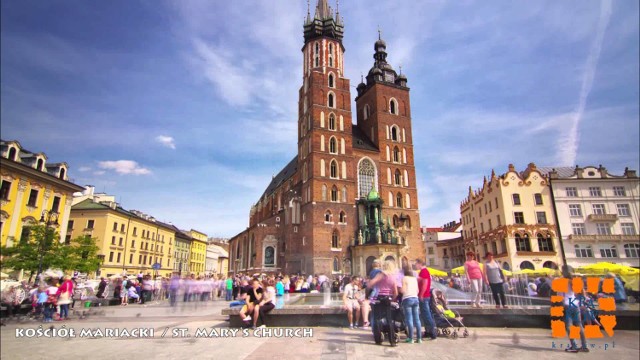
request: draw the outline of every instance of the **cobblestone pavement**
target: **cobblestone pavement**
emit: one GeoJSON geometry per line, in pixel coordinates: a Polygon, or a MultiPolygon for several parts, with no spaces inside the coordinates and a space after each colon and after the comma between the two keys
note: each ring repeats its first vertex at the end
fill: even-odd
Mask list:
{"type": "MultiPolygon", "coordinates": [[[[521,360],[560,359],[579,357],[586,359],[614,358],[619,360],[640,358],[640,333],[636,331],[616,331],[613,338],[593,340],[590,353],[570,354],[564,352],[567,341],[563,339],[553,339],[548,329],[470,328],[470,337],[453,340],[443,338],[418,344],[401,343],[396,347],[374,344],[370,331],[342,328],[310,327],[311,336],[303,337],[305,333],[300,330],[292,337],[261,337],[263,332],[244,332],[228,328],[226,318],[219,313],[228,304],[221,302],[209,302],[206,307],[189,304],[173,309],[162,303],[93,309],[87,318],[45,324],[29,321],[9,321],[0,329],[1,359],[82,359],[96,356],[101,359],[145,358],[150,359],[169,359],[182,358],[205,359],[368,359],[384,358],[405,359],[489,359],[494,360],[504,358],[521,360]],[[42,338],[25,337],[41,325],[45,330],[52,326],[56,329],[74,329],[76,337],[42,338]],[[108,329],[126,330],[142,329],[148,333],[146,338],[106,337],[108,329]],[[104,334],[94,333],[98,328],[104,334]],[[94,336],[88,336],[87,331],[91,331],[94,336]]],[[[287,329],[268,328],[273,333],[287,329]]]]}

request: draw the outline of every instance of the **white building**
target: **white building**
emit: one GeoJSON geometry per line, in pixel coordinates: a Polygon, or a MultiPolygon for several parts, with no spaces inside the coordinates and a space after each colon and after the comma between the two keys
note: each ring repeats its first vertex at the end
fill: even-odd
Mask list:
{"type": "Polygon", "coordinates": [[[567,264],[576,267],[604,261],[635,267],[639,267],[640,238],[638,234],[640,213],[640,181],[634,170],[625,169],[623,176],[610,175],[605,168],[588,166],[584,168],[540,168],[541,172],[548,176],[555,201],[555,210],[563,242],[567,264]]]}
{"type": "Polygon", "coordinates": [[[464,248],[462,236],[462,223],[453,221],[438,228],[425,227],[421,228],[422,235],[425,242],[426,258],[425,256],[427,266],[446,271],[450,271],[453,268],[463,265],[465,260],[464,255],[464,248]]]}
{"type": "Polygon", "coordinates": [[[205,266],[205,273],[209,275],[213,275],[222,274],[226,276],[228,269],[228,257],[229,259],[228,251],[221,246],[211,241],[210,240],[207,246],[205,266]]]}

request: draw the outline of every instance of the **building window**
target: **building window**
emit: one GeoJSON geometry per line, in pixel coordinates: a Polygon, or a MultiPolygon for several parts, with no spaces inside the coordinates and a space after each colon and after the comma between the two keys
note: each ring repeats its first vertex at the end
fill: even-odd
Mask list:
{"type": "Polygon", "coordinates": [[[491,219],[488,219],[488,227],[489,231],[493,229],[492,227],[492,223],[491,219]]]}
{"type": "Polygon", "coordinates": [[[336,186],[333,186],[331,190],[331,201],[334,202],[338,202],[339,200],[338,194],[338,190],[336,186]]]}
{"type": "Polygon", "coordinates": [[[113,230],[114,232],[117,231],[118,225],[117,221],[116,223],[115,221],[113,225],[113,230]]]}
{"type": "Polygon", "coordinates": [[[110,252],[109,258],[109,262],[113,262],[114,254],[114,252],[110,252]]]}
{"type": "Polygon", "coordinates": [[[624,246],[625,256],[628,258],[636,258],[640,257],[640,244],[634,243],[632,244],[625,244],[624,246]]]}
{"type": "Polygon", "coordinates": [[[42,171],[44,166],[44,163],[42,159],[38,159],[37,162],[37,167],[36,165],[37,170],[42,171]]]}
{"type": "Polygon", "coordinates": [[[347,201],[347,190],[346,186],[343,186],[342,191],[342,201],[345,202],[347,201]]]}
{"type": "Polygon", "coordinates": [[[28,206],[32,207],[36,207],[38,194],[38,190],[32,189],[31,189],[27,205],[28,206]]]}
{"type": "Polygon", "coordinates": [[[337,273],[341,271],[340,270],[339,261],[337,257],[334,257],[333,262],[333,272],[337,273]]]}
{"type": "Polygon", "coordinates": [[[329,144],[329,149],[330,153],[335,154],[337,154],[337,142],[336,138],[332,137],[331,138],[329,144]]]}
{"type": "Polygon", "coordinates": [[[119,239],[119,246],[123,246],[123,239],[121,236],[119,239]]]}
{"type": "Polygon", "coordinates": [[[507,243],[505,239],[502,239],[501,242],[501,248],[503,253],[507,253],[508,251],[507,247],[507,243]]]}
{"type": "Polygon", "coordinates": [[[519,194],[513,194],[512,196],[513,200],[513,204],[516,205],[521,205],[521,201],[520,196],[519,194]]]}
{"type": "Polygon", "coordinates": [[[617,211],[619,216],[623,216],[626,217],[631,216],[629,204],[617,204],[617,211]]]}
{"type": "Polygon", "coordinates": [[[133,232],[132,236],[133,234],[133,236],[137,236],[137,227],[134,227],[133,232]]]}
{"type": "Polygon", "coordinates": [[[497,226],[501,226],[501,222],[500,215],[497,215],[497,226]]]}
{"type": "Polygon", "coordinates": [[[339,243],[339,235],[337,231],[333,231],[332,236],[332,242],[331,244],[332,248],[340,248],[339,243]]]}
{"type": "Polygon", "coordinates": [[[580,204],[569,204],[569,206],[570,216],[575,217],[582,217],[582,213],[581,206],[580,204]]]}
{"type": "Polygon", "coordinates": [[[394,178],[395,180],[395,185],[398,186],[402,186],[402,179],[400,171],[397,169],[396,169],[394,178]]]}
{"type": "Polygon", "coordinates": [[[331,213],[330,211],[326,211],[324,217],[324,221],[327,222],[331,222],[331,213]]]}
{"type": "Polygon", "coordinates": [[[624,187],[620,186],[613,186],[614,196],[626,196],[626,192],[624,187]]]}
{"type": "Polygon", "coordinates": [[[403,200],[401,192],[396,195],[396,206],[400,208],[403,207],[403,200]]]}
{"type": "Polygon", "coordinates": [[[546,212],[542,211],[540,212],[536,212],[537,222],[539,224],[547,224],[546,212]]]}
{"type": "Polygon", "coordinates": [[[618,256],[617,249],[615,245],[611,245],[609,246],[604,246],[600,247],[600,253],[602,258],[617,258],[618,256]]]}
{"type": "Polygon", "coordinates": [[[334,79],[333,74],[329,74],[328,81],[328,86],[332,88],[334,87],[334,79]]]}
{"type": "Polygon", "coordinates": [[[9,200],[9,195],[12,183],[8,181],[2,180],[2,183],[0,187],[0,199],[5,200],[9,200]]]}
{"type": "Polygon", "coordinates": [[[605,208],[604,204],[592,204],[593,215],[594,214],[598,215],[602,215],[606,214],[605,208]]]}
{"type": "Polygon", "coordinates": [[[599,187],[589,187],[589,192],[591,197],[602,197],[601,188],[599,187]]]}
{"type": "Polygon", "coordinates": [[[359,179],[358,184],[359,187],[358,192],[358,196],[362,198],[367,196],[372,189],[377,189],[375,182],[376,174],[376,170],[372,162],[368,159],[362,159],[358,168],[358,175],[359,179]]]}
{"type": "Polygon", "coordinates": [[[275,251],[274,247],[270,246],[269,246],[265,248],[265,264],[263,265],[271,267],[275,265],[275,251]]]}
{"type": "Polygon", "coordinates": [[[344,212],[345,211],[341,211],[339,215],[339,222],[344,224],[345,222],[346,224],[346,216],[344,212]]]}
{"type": "Polygon", "coordinates": [[[573,235],[585,235],[586,233],[585,223],[571,223],[572,227],[573,235]]]}
{"type": "Polygon", "coordinates": [[[497,244],[494,240],[492,243],[492,251],[494,254],[498,254],[499,253],[497,248],[497,244]]]}
{"type": "Polygon", "coordinates": [[[328,102],[327,106],[331,108],[334,108],[335,106],[334,94],[332,93],[331,92],[328,96],[328,102]]]}
{"type": "Polygon", "coordinates": [[[533,264],[531,262],[527,261],[523,261],[520,265],[520,269],[523,270],[527,269],[534,270],[535,268],[533,264]]]}
{"type": "Polygon", "coordinates": [[[16,156],[17,152],[16,149],[17,148],[11,147],[8,153],[8,159],[14,161],[16,160],[16,156]]]}
{"type": "Polygon", "coordinates": [[[434,255],[434,252],[433,247],[428,247],[428,255],[434,255]]]}
{"type": "Polygon", "coordinates": [[[530,252],[531,250],[531,246],[528,235],[524,234],[526,235],[522,238],[520,234],[516,234],[515,236],[516,248],[517,251],[523,251],[530,252]]]}
{"type": "Polygon", "coordinates": [[[596,223],[596,228],[598,236],[599,235],[611,235],[611,227],[606,223],[596,223]]]}
{"type": "Polygon", "coordinates": [[[51,208],[51,211],[57,213],[59,212],[60,197],[56,196],[54,196],[53,201],[51,208]]]}
{"type": "Polygon", "coordinates": [[[391,129],[391,140],[394,141],[399,141],[399,130],[397,126],[392,126],[391,129]]]}
{"type": "Polygon", "coordinates": [[[622,234],[625,235],[636,235],[636,232],[635,227],[633,223],[621,223],[622,234]]]}
{"type": "Polygon", "coordinates": [[[523,212],[514,212],[514,222],[517,224],[525,224],[524,216],[523,212]]]}
{"type": "Polygon", "coordinates": [[[577,188],[575,187],[568,187],[566,188],[565,189],[567,198],[568,197],[576,197],[578,196],[577,192],[577,188]]]}
{"type": "Polygon", "coordinates": [[[94,220],[88,220],[87,223],[87,229],[93,229],[94,227],[94,220]]]}
{"type": "Polygon", "coordinates": [[[74,220],[69,220],[68,223],[67,229],[68,231],[72,231],[74,226],[74,220]]]}
{"type": "Polygon", "coordinates": [[[543,205],[543,201],[542,194],[538,193],[537,192],[534,196],[535,205],[543,205]]]}
{"type": "Polygon", "coordinates": [[[134,248],[135,246],[135,240],[132,240],[131,244],[131,248],[134,248]]]}
{"type": "Polygon", "coordinates": [[[123,234],[125,231],[125,226],[123,223],[121,226],[121,230],[120,230],[123,234]]]}
{"type": "Polygon", "coordinates": [[[368,104],[365,104],[364,109],[364,120],[367,120],[369,118],[370,114],[370,109],[368,104]]]}
{"type": "Polygon", "coordinates": [[[121,254],[122,253],[118,252],[117,257],[117,263],[120,263],[121,259],[121,254]]]}
{"type": "Polygon", "coordinates": [[[332,160],[330,166],[330,177],[333,178],[338,178],[338,173],[337,162],[334,160],[332,160]]]}
{"type": "Polygon", "coordinates": [[[594,257],[591,245],[585,245],[577,244],[573,247],[575,248],[575,253],[576,257],[581,258],[589,258],[594,257]]]}
{"type": "Polygon", "coordinates": [[[393,154],[393,162],[399,163],[400,161],[400,152],[398,147],[394,147],[393,154]]]}
{"type": "Polygon", "coordinates": [[[392,99],[391,98],[389,106],[391,115],[392,114],[397,115],[398,111],[397,107],[397,103],[395,99],[392,99]]]}
{"type": "Polygon", "coordinates": [[[542,234],[538,234],[537,238],[538,242],[539,251],[551,252],[554,251],[553,247],[553,243],[551,237],[547,237],[545,238],[542,234]]]}
{"type": "Polygon", "coordinates": [[[329,130],[336,130],[336,121],[335,116],[334,114],[330,114],[329,117],[329,122],[328,126],[329,130]]]}

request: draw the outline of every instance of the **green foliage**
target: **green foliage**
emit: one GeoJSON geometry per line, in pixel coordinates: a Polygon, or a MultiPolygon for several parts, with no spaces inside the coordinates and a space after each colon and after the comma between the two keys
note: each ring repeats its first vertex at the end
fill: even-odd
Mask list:
{"type": "Polygon", "coordinates": [[[8,247],[4,246],[0,249],[2,256],[0,263],[1,268],[22,269],[37,273],[41,254],[42,256],[42,271],[50,268],[66,271],[93,272],[97,270],[101,264],[101,260],[97,255],[99,249],[94,238],[83,236],[73,239],[69,245],[61,244],[59,240],[59,235],[55,229],[44,225],[31,225],[29,229],[29,234],[26,238],[22,238],[14,247],[8,247]]]}

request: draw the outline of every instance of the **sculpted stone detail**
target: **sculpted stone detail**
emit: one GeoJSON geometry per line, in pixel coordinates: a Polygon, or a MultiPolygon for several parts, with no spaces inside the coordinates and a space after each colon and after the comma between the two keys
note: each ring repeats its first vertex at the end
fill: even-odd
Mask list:
{"type": "Polygon", "coordinates": [[[27,181],[23,180],[20,180],[18,186],[18,190],[19,192],[23,192],[25,191],[28,184],[27,181]]]}

